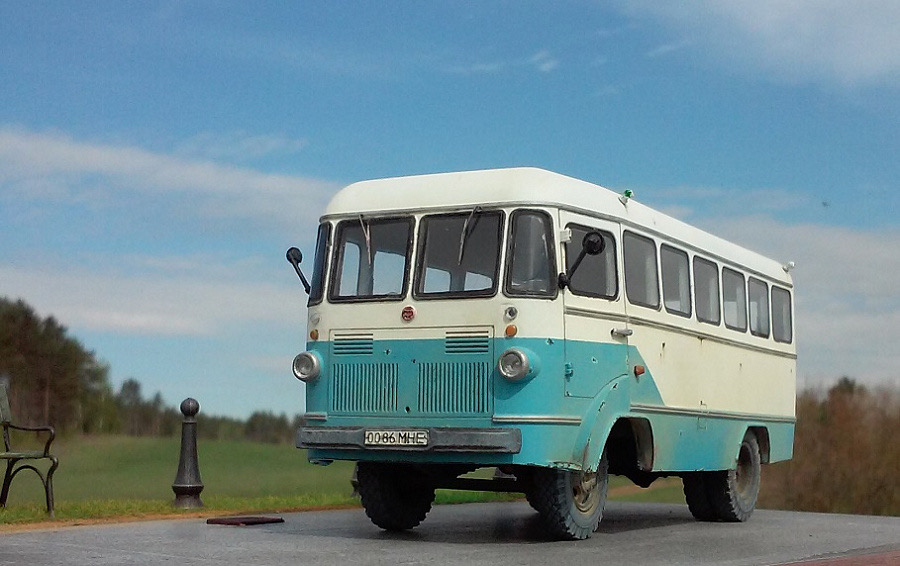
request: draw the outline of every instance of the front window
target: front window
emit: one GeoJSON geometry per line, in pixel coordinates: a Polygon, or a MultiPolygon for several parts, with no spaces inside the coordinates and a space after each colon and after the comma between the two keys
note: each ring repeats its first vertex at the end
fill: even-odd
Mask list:
{"type": "Polygon", "coordinates": [[[331,225],[328,222],[320,224],[319,228],[315,251],[314,264],[311,282],[308,306],[315,305],[321,302],[323,297],[325,272],[325,263],[331,229],[331,225]]]}
{"type": "Polygon", "coordinates": [[[482,297],[496,294],[498,282],[502,216],[500,211],[486,212],[477,207],[465,213],[424,216],[421,222],[419,240],[418,263],[415,284],[415,295],[420,298],[445,297],[482,297]]]}
{"type": "Polygon", "coordinates": [[[535,211],[521,210],[513,213],[510,225],[509,263],[506,279],[506,293],[510,295],[533,296],[555,296],[557,288],[552,236],[552,221],[546,213],[535,211]]]}
{"type": "Polygon", "coordinates": [[[367,219],[361,216],[357,219],[344,221],[338,226],[329,297],[330,301],[375,300],[399,300],[403,298],[408,274],[409,252],[413,222],[411,218],[367,219]]]}

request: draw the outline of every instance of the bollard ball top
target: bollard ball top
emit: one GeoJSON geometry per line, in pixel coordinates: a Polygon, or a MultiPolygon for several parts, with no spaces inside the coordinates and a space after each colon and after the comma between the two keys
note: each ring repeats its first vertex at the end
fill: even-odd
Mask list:
{"type": "Polygon", "coordinates": [[[185,417],[193,417],[199,412],[200,408],[200,404],[196,399],[192,398],[187,398],[182,402],[180,406],[180,410],[185,417]]]}

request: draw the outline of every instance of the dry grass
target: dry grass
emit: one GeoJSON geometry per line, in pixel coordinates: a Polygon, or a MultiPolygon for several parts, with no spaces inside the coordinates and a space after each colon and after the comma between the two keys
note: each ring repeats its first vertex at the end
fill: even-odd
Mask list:
{"type": "Polygon", "coordinates": [[[821,512],[900,516],[900,392],[885,390],[869,391],[847,380],[824,394],[811,390],[798,395],[794,458],[790,461],[764,467],[760,507],[821,512]]]}

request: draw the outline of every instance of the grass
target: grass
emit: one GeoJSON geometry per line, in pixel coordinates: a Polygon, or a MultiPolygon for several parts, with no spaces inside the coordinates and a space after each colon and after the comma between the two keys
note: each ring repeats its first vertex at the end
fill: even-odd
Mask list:
{"type": "MultiPolygon", "coordinates": [[[[195,516],[197,511],[181,511],[172,507],[174,495],[171,489],[178,465],[180,438],[141,438],[117,436],[59,438],[53,447],[61,462],[55,476],[56,520],[69,524],[106,520],[137,519],[176,515],[195,516]]],[[[351,496],[352,463],[338,462],[326,467],[308,464],[304,452],[290,446],[234,441],[204,441],[199,446],[200,471],[204,488],[201,497],[204,503],[203,515],[281,512],[308,509],[359,506],[359,500],[351,496]]],[[[16,476],[6,509],[0,509],[0,524],[40,523],[49,520],[44,511],[42,486],[34,473],[24,472],[16,476]]],[[[625,478],[612,477],[609,499],[683,502],[679,481],[673,488],[670,480],[659,480],[648,491],[636,488],[625,478]]],[[[520,495],[438,490],[437,504],[519,499],[520,495]]]]}

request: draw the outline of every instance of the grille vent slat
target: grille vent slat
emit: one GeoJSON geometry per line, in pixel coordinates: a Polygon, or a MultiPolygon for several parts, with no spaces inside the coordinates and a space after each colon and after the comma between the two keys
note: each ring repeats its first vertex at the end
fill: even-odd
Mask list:
{"type": "Polygon", "coordinates": [[[490,352],[490,331],[486,330],[478,330],[476,331],[447,331],[445,334],[445,353],[450,354],[485,354],[490,352]]]}
{"type": "Polygon", "coordinates": [[[332,338],[332,352],[336,355],[371,355],[373,352],[373,333],[335,333],[332,338]]]}

